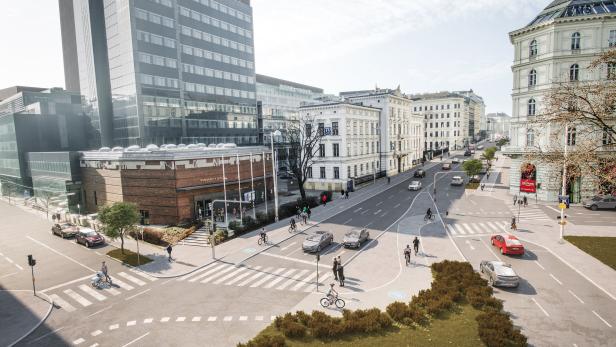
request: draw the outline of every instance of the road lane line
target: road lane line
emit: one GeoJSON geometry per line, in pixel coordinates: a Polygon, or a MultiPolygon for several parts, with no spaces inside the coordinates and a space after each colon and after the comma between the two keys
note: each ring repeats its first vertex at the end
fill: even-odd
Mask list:
{"type": "Polygon", "coordinates": [[[237,285],[241,287],[244,286],[258,278],[264,275],[273,269],[273,267],[268,267],[261,271],[260,271],[256,273],[252,276],[244,281],[237,285]]]}
{"type": "Polygon", "coordinates": [[[351,217],[350,219],[349,219],[342,224],[345,225],[353,220],[352,219],[351,217]]]}
{"type": "Polygon", "coordinates": [[[126,347],[134,343],[135,342],[136,342],[150,334],[150,332],[148,332],[144,334],[131,341],[121,347],[126,347]]]}
{"type": "Polygon", "coordinates": [[[134,298],[151,290],[152,289],[148,289],[146,290],[145,290],[141,292],[129,297],[125,299],[127,301],[134,298]]]}
{"type": "Polygon", "coordinates": [[[80,304],[85,307],[90,306],[92,303],[83,297],[72,290],[71,289],[67,289],[63,292],[66,294],[74,300],[80,304]]]}
{"type": "Polygon", "coordinates": [[[95,330],[97,331],[93,331],[90,335],[94,337],[99,335],[103,332],[100,330],[95,330]]]}
{"type": "Polygon", "coordinates": [[[202,317],[200,316],[196,316],[194,317],[193,317],[191,321],[194,322],[200,322],[202,317]]]}
{"type": "Polygon", "coordinates": [[[231,285],[248,276],[254,273],[253,272],[253,271],[257,271],[262,268],[260,267],[262,266],[257,266],[253,268],[248,268],[247,267],[248,271],[236,277],[230,281],[223,284],[226,285],[231,285]]]}
{"type": "Polygon", "coordinates": [[[306,277],[301,280],[289,290],[294,291],[300,290],[299,289],[304,286],[311,284],[312,279],[316,277],[317,274],[316,271],[315,271],[310,274],[310,275],[306,277]]]}
{"type": "Polygon", "coordinates": [[[385,217],[388,213],[389,212],[384,212],[381,216],[381,217],[385,217]]]}
{"type": "Polygon", "coordinates": [[[42,290],[40,291],[44,293],[46,292],[60,288],[77,282],[82,281],[85,279],[89,279],[93,276],[92,275],[89,275],[73,280],[60,284],[42,290]]]}
{"type": "Polygon", "coordinates": [[[73,341],[73,345],[78,345],[86,341],[84,340],[86,339],[80,338],[78,339],[73,341]]]}
{"type": "Polygon", "coordinates": [[[536,259],[534,262],[534,263],[539,266],[542,270],[546,270],[545,269],[536,259]]]}
{"type": "Polygon", "coordinates": [[[557,278],[552,274],[550,272],[549,276],[550,274],[550,278],[551,276],[555,281],[561,285],[563,285],[563,283],[557,278]]]}
{"type": "Polygon", "coordinates": [[[52,294],[48,296],[51,298],[52,298],[53,302],[59,305],[60,308],[63,309],[68,312],[72,312],[75,311],[75,307],[70,304],[57,295],[56,294],[52,294]]]}
{"type": "Polygon", "coordinates": [[[374,215],[376,215],[382,212],[382,210],[380,209],[378,210],[375,212],[374,211],[374,215]]]}
{"type": "Polygon", "coordinates": [[[5,274],[7,275],[0,276],[0,279],[14,275],[20,273],[18,272],[12,272],[14,273],[5,274]]]}
{"type": "Polygon", "coordinates": [[[380,206],[383,202],[382,200],[380,203],[379,201],[376,205],[376,206],[380,206]]]}
{"type": "Polygon", "coordinates": [[[35,339],[30,341],[28,344],[32,344],[43,339],[52,334],[54,334],[59,331],[64,329],[66,327],[60,327],[39,337],[35,339]]]}
{"type": "Polygon", "coordinates": [[[115,330],[119,328],[119,324],[114,324],[109,326],[109,330],[115,330]]]}
{"type": "Polygon", "coordinates": [[[176,322],[184,322],[186,319],[186,317],[182,317],[184,316],[180,317],[177,317],[176,322]]]}
{"type": "Polygon", "coordinates": [[[144,286],[146,283],[143,281],[142,281],[139,279],[127,274],[124,272],[119,272],[118,275],[140,286],[144,286]]]}
{"type": "Polygon", "coordinates": [[[578,297],[575,293],[570,290],[567,291],[574,297],[582,304],[584,304],[584,301],[578,297]]]}
{"type": "Polygon", "coordinates": [[[550,316],[546,310],[534,299],[536,298],[531,298],[531,299],[539,308],[547,317],[551,317],[550,316]]]}
{"type": "Polygon", "coordinates": [[[228,322],[232,321],[233,317],[234,316],[225,316],[223,319],[224,322],[228,322]]]}
{"type": "Polygon", "coordinates": [[[596,316],[604,323],[610,328],[612,328],[612,325],[610,324],[596,312],[597,311],[592,310],[593,314],[596,316]]]}
{"type": "Polygon", "coordinates": [[[356,213],[360,211],[361,209],[362,211],[362,207],[360,207],[356,209],[352,212],[356,213]]]}
{"type": "Polygon", "coordinates": [[[127,328],[128,326],[132,326],[136,325],[136,321],[134,320],[132,321],[128,321],[126,324],[127,328]]]}
{"type": "Polygon", "coordinates": [[[475,250],[475,249],[472,245],[469,240],[467,240],[464,242],[468,245],[471,250],[475,250]]]}
{"type": "Polygon", "coordinates": [[[369,212],[369,210],[365,210],[360,214],[363,215],[368,212],[369,212]]]}
{"type": "Polygon", "coordinates": [[[106,300],[106,297],[93,289],[84,284],[83,284],[78,287],[81,289],[81,290],[94,298],[99,301],[103,301],[106,300]]]}
{"type": "Polygon", "coordinates": [[[207,321],[210,322],[216,321],[217,320],[217,316],[211,316],[209,317],[208,317],[207,321]]]}
{"type": "Polygon", "coordinates": [[[169,322],[170,321],[170,317],[165,317],[161,318],[160,322],[165,323],[165,322],[169,322]]]}
{"type": "Polygon", "coordinates": [[[394,208],[398,208],[401,204],[399,203],[395,205],[394,208]]]}
{"type": "Polygon", "coordinates": [[[93,269],[70,257],[58,251],[39,241],[29,236],[25,237],[36,243],[67,259],[76,264],[89,270],[94,273],[98,272],[97,271],[93,269]]]}
{"type": "Polygon", "coordinates": [[[293,242],[288,245],[280,249],[282,251],[284,251],[289,248],[296,244],[296,242],[293,242]]]}
{"type": "Polygon", "coordinates": [[[86,318],[89,318],[95,315],[105,311],[111,308],[114,305],[111,305],[107,307],[98,311],[87,316],[86,318]]]}
{"type": "Polygon", "coordinates": [[[143,324],[149,324],[153,322],[153,318],[146,318],[145,320],[144,318],[143,324]]]}

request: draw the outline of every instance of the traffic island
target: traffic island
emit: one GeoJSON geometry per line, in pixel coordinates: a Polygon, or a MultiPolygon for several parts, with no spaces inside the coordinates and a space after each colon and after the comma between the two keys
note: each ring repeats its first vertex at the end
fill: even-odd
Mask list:
{"type": "Polygon", "coordinates": [[[135,267],[146,264],[152,262],[152,259],[148,258],[147,256],[141,255],[138,256],[138,254],[127,249],[123,251],[119,248],[111,251],[107,252],[107,255],[125,264],[135,267]]]}
{"type": "Polygon", "coordinates": [[[592,256],[613,269],[616,270],[616,237],[602,237],[580,236],[565,236],[564,238],[569,242],[588,254],[592,256]]]}
{"type": "Polygon", "coordinates": [[[0,346],[12,346],[25,338],[43,323],[50,313],[52,308],[52,301],[43,294],[33,295],[32,291],[28,290],[0,290],[0,346]]]}

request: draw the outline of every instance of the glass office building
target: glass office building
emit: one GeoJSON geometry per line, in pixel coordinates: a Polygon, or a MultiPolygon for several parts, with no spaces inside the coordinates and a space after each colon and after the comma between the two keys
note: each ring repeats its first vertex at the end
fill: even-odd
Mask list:
{"type": "Polygon", "coordinates": [[[98,86],[98,95],[105,97],[99,90],[105,85],[99,81],[106,78],[113,111],[103,114],[99,111],[100,120],[111,112],[113,144],[121,146],[174,143],[209,143],[231,142],[241,145],[256,144],[258,139],[256,103],[252,9],[248,0],[104,0],[99,9],[93,0],[60,0],[60,7],[73,6],[74,21],[66,20],[62,25],[75,27],[78,57],[82,51],[80,47],[91,47],[103,37],[106,47],[105,57],[108,75],[96,74],[97,63],[93,70],[82,66],[82,60],[78,59],[78,68],[67,69],[66,74],[80,74],[80,87],[84,96],[84,86],[98,86]],[[91,26],[80,25],[86,16],[90,19],[91,26]],[[103,17],[104,26],[101,30],[95,21],[103,17]],[[86,3],[89,11],[79,11],[86,3]],[[94,27],[104,32],[95,32],[94,27]],[[93,15],[95,9],[100,16],[93,15]]]}

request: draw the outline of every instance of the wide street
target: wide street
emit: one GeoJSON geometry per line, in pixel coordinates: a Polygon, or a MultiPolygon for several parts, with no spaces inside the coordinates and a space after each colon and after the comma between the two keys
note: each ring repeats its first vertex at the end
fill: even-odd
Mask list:
{"type": "MultiPolygon", "coordinates": [[[[431,285],[430,264],[445,259],[468,260],[477,270],[480,260],[501,260],[512,264],[522,280],[518,289],[495,289],[496,296],[503,300],[514,321],[536,346],[608,346],[616,337],[616,300],[589,279],[539,244],[524,241],[527,251],[524,257],[502,256],[490,243],[490,235],[507,232],[510,218],[516,210],[502,198],[504,177],[499,168],[506,162],[501,159],[490,177],[487,190],[468,193],[463,187],[449,185],[452,175],[463,175],[459,164],[454,164],[451,171],[441,171],[441,161],[427,162],[421,191],[407,190],[414,169],[392,179],[391,183],[357,190],[348,201],[335,194],[335,201],[324,208],[331,215],[317,224],[313,221],[295,234],[289,234],[283,226],[285,235],[266,246],[258,246],[255,235],[253,246],[238,248],[234,253],[183,276],[159,278],[123,266],[103,254],[112,246],[89,249],[50,234],[50,221],[2,201],[0,207],[4,222],[0,228],[0,285],[4,290],[31,290],[32,282],[25,255],[31,254],[38,260],[35,269],[37,290],[53,299],[55,306],[47,320],[18,345],[72,346],[191,345],[232,346],[252,337],[278,315],[299,309],[308,311],[320,308],[319,301],[326,286],[334,281],[331,269],[333,258],[340,256],[345,267],[346,284],[344,288],[336,286],[350,308],[383,307],[395,300],[407,300],[418,291],[431,285]],[[316,255],[303,252],[301,246],[306,234],[319,230],[333,232],[334,243],[322,250],[317,272],[316,255]],[[100,267],[101,261],[107,261],[115,286],[98,290],[89,286],[89,279],[100,267]],[[344,233],[355,228],[366,228],[370,234],[369,241],[357,249],[347,249],[341,246],[344,233]],[[421,239],[421,251],[410,266],[405,266],[401,251],[416,236],[421,239]],[[432,223],[424,222],[423,216],[428,208],[440,214],[432,223]],[[436,172],[436,196],[433,186],[436,172]]],[[[529,206],[521,210],[519,237],[542,232],[558,233],[554,219],[545,206],[529,206]]],[[[611,211],[596,212],[609,221],[611,211]]],[[[13,306],[19,308],[19,299],[14,299],[13,306]]],[[[208,248],[195,248],[199,251],[210,252],[208,248]]]]}

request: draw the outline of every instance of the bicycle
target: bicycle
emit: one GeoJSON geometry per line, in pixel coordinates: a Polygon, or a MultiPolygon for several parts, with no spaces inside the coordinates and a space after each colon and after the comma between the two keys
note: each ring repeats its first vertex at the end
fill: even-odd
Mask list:
{"type": "Polygon", "coordinates": [[[326,308],[334,303],[336,307],[340,309],[344,308],[345,304],[344,300],[341,299],[336,296],[329,296],[325,297],[320,300],[320,304],[325,308],[326,308]]]}
{"type": "Polygon", "coordinates": [[[297,230],[297,226],[295,225],[290,225],[288,230],[290,234],[291,233],[296,232],[297,230]]]}
{"type": "Polygon", "coordinates": [[[435,216],[434,214],[428,215],[427,213],[424,217],[424,221],[429,221],[427,220],[433,221],[435,220],[435,216]]]}
{"type": "Polygon", "coordinates": [[[268,237],[266,236],[268,235],[264,235],[260,237],[259,237],[258,241],[258,245],[267,244],[268,237]]]}

